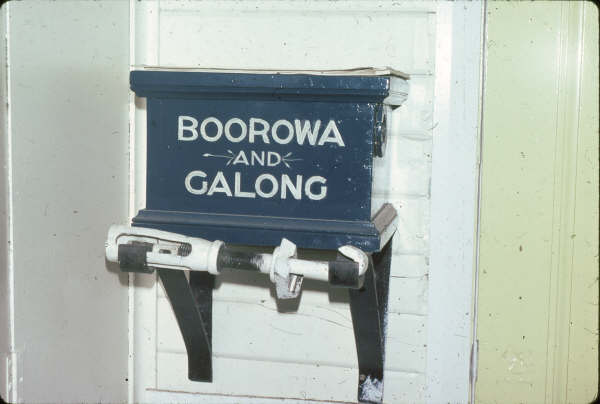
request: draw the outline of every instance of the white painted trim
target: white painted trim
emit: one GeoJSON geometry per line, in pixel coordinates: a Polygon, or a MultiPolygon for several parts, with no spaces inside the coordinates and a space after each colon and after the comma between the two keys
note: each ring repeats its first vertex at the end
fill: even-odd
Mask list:
{"type": "MultiPolygon", "coordinates": [[[[136,383],[135,372],[135,341],[134,337],[135,327],[135,289],[134,285],[135,277],[135,273],[128,273],[128,359],[127,372],[128,376],[127,397],[127,402],[131,404],[135,403],[135,387],[136,383]]],[[[129,184],[128,219],[130,222],[135,214],[135,135],[135,95],[130,90],[129,95],[129,129],[128,133],[129,139],[129,174],[128,178],[129,184]]],[[[129,58],[130,70],[135,61],[135,6],[136,0],[130,0],[129,5],[129,58]]]]}
{"type": "Polygon", "coordinates": [[[9,348],[9,352],[7,358],[7,398],[9,402],[18,403],[18,373],[16,356],[15,321],[15,291],[14,268],[14,248],[13,197],[14,193],[13,188],[12,123],[11,111],[12,107],[11,70],[10,45],[11,38],[10,29],[10,17],[11,3],[6,3],[5,23],[6,27],[5,40],[6,48],[6,113],[7,183],[8,187],[7,204],[8,246],[7,245],[8,296],[9,324],[9,333],[10,337],[9,348]]]}
{"type": "MultiPolygon", "coordinates": [[[[156,387],[156,354],[157,300],[158,286],[155,276],[130,276],[130,295],[132,299],[130,303],[132,312],[130,336],[132,365],[130,382],[132,386],[130,403],[151,401],[148,397],[147,389],[156,387]]],[[[142,2],[130,0],[130,71],[138,64],[159,64],[159,33],[160,17],[158,0],[150,0],[142,2]]],[[[145,99],[137,99],[132,91],[130,97],[130,167],[130,218],[134,217],[139,209],[145,208],[146,152],[146,116],[145,99]]]]}
{"type": "Polygon", "coordinates": [[[465,3],[438,3],[435,95],[432,164],[429,293],[428,318],[428,346],[426,396],[429,403],[450,402],[466,403],[469,399],[469,375],[471,344],[472,304],[472,288],[474,271],[476,214],[477,202],[479,95],[482,23],[481,2],[465,3]]]}

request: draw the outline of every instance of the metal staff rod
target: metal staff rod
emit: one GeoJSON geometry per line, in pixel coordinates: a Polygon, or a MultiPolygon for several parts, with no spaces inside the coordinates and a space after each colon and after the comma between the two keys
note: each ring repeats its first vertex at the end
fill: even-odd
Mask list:
{"type": "Polygon", "coordinates": [[[218,275],[224,270],[239,270],[259,272],[269,274],[271,281],[276,283],[278,298],[293,298],[299,293],[303,278],[325,281],[333,286],[357,289],[362,287],[368,264],[368,255],[354,246],[343,246],[338,249],[343,257],[330,261],[325,261],[298,259],[295,243],[283,238],[280,246],[276,247],[272,254],[249,251],[247,247],[228,245],[220,241],[213,241],[147,228],[112,225],[109,230],[106,245],[106,257],[108,261],[118,263],[122,271],[131,272],[152,273],[155,268],[178,270],[203,271],[218,275]]]}

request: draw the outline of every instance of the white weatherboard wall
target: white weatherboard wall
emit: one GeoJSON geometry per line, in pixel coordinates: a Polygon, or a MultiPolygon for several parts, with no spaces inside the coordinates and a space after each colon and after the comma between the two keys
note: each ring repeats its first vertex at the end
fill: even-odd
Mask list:
{"type": "MultiPolygon", "coordinates": [[[[154,66],[303,69],[331,69],[367,66],[391,66],[411,75],[409,100],[392,115],[393,136],[389,139],[386,160],[376,160],[374,193],[377,205],[389,200],[399,212],[399,228],[395,237],[391,276],[384,401],[388,403],[437,401],[445,396],[449,401],[464,402],[468,401],[472,270],[472,261],[457,259],[474,256],[472,241],[476,176],[477,110],[479,71],[480,5],[393,2],[389,1],[248,1],[240,2],[220,1],[185,2],[163,1],[131,1],[131,67],[154,66]],[[430,251],[431,201],[432,148],[436,145],[434,133],[445,139],[438,147],[443,164],[461,162],[446,180],[449,186],[461,181],[461,195],[441,195],[435,213],[441,238],[455,242],[437,243],[443,251],[430,251]],[[462,203],[467,221],[457,230],[448,225],[452,206],[462,203]],[[462,110],[452,107],[451,99],[456,91],[474,97],[462,110]],[[433,327],[438,334],[430,335],[431,323],[457,317],[460,310],[461,323],[433,327]],[[458,289],[450,296],[441,293],[443,282],[451,278],[458,289]],[[452,260],[452,267],[438,259],[438,268],[429,267],[429,253],[452,260]],[[430,295],[430,278],[435,277],[439,298],[430,295]],[[444,95],[436,100],[435,90],[444,95]],[[436,357],[427,359],[431,349],[436,357]],[[453,141],[460,149],[453,151],[453,141]]],[[[218,402],[294,402],[298,400],[355,402],[358,374],[352,325],[345,291],[332,291],[316,285],[305,290],[297,313],[279,313],[267,276],[237,274],[220,277],[214,294],[213,319],[213,384],[187,381],[187,363],[184,345],[168,300],[154,277],[136,276],[133,304],[133,352],[131,401],[153,402],[176,401],[213,403],[218,402]]],[[[145,100],[131,98],[131,115],[135,131],[131,169],[134,174],[131,216],[144,207],[145,155],[145,100]]]]}
{"type": "Polygon", "coordinates": [[[36,1],[5,2],[1,7],[0,40],[1,113],[0,178],[0,396],[10,402],[124,402],[127,398],[127,279],[106,268],[104,254],[106,231],[110,223],[126,221],[128,209],[128,3],[120,1],[36,1]]]}

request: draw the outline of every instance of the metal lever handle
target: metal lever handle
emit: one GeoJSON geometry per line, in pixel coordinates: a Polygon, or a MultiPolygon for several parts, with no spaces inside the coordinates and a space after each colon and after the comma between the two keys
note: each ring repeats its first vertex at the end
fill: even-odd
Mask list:
{"type": "Polygon", "coordinates": [[[359,249],[351,246],[343,246],[338,250],[345,256],[349,258],[332,261],[311,261],[296,258],[296,246],[288,240],[283,239],[281,245],[271,254],[249,252],[238,247],[227,245],[220,241],[210,241],[152,229],[113,225],[109,230],[106,245],[106,257],[108,261],[118,262],[122,271],[133,272],[152,273],[155,268],[182,270],[204,271],[217,275],[224,269],[254,271],[269,274],[272,282],[276,284],[279,297],[290,298],[299,295],[303,277],[329,282],[333,286],[358,289],[362,286],[368,263],[368,256],[359,249]]]}

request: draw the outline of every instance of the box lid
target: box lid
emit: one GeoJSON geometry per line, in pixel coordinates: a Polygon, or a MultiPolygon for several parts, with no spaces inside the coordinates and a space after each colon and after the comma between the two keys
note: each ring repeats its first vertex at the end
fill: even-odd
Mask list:
{"type": "Polygon", "coordinates": [[[250,97],[258,95],[303,96],[365,98],[373,102],[382,102],[394,106],[400,105],[406,100],[408,93],[408,75],[390,68],[361,68],[337,70],[298,70],[264,69],[227,69],[162,67],[145,66],[131,72],[130,80],[132,90],[140,97],[181,97],[185,94],[202,94],[214,96],[232,94],[238,97],[250,97]]]}

